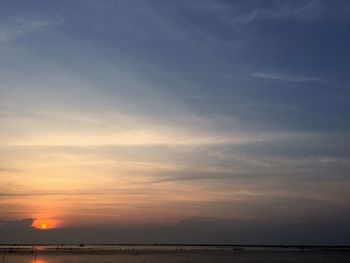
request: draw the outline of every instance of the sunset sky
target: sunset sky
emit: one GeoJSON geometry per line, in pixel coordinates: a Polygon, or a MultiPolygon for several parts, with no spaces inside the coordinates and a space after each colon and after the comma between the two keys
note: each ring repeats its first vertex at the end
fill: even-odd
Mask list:
{"type": "MultiPolygon", "coordinates": [[[[44,231],[54,242],[68,239],[67,228],[74,232],[79,242],[90,231],[127,231],[142,229],[143,239],[108,237],[107,241],[119,242],[130,241],[198,242],[198,227],[212,231],[206,235],[206,242],[218,242],[219,233],[230,233],[223,242],[265,242],[258,233],[261,228],[269,235],[280,233],[275,242],[350,243],[350,1],[305,0],[301,1],[149,0],[15,0],[0,0],[0,243],[22,241],[21,237],[13,238],[15,232],[28,233],[23,241],[41,240],[44,231]],[[175,227],[192,234],[185,239],[172,235],[175,227]],[[165,236],[153,240],[152,230],[165,236]],[[279,229],[290,229],[284,235],[279,229]]],[[[105,241],[101,233],[97,241],[105,241]]]]}

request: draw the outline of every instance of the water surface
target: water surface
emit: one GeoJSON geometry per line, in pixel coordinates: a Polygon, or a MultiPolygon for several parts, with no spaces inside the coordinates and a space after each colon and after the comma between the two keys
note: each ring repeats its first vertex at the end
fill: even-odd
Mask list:
{"type": "Polygon", "coordinates": [[[87,263],[147,263],[178,263],[182,262],[186,263],[217,263],[231,262],[240,263],[272,263],[276,262],[301,263],[309,263],[313,262],[324,263],[346,263],[350,262],[350,248],[346,247],[280,247],[246,246],[180,246],[116,245],[77,245],[15,246],[4,246],[0,246],[1,256],[0,262],[5,263],[87,263]]]}

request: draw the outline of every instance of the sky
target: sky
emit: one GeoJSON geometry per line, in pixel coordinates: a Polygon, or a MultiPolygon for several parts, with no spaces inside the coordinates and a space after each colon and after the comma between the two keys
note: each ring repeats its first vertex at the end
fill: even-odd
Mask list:
{"type": "Polygon", "coordinates": [[[141,243],[332,244],[350,244],[350,22],[350,2],[343,0],[264,1],[188,0],[49,0],[0,0],[0,243],[42,242],[141,243]]]}

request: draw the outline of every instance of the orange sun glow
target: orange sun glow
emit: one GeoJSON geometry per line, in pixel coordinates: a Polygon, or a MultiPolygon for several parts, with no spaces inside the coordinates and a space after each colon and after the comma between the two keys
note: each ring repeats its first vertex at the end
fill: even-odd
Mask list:
{"type": "Polygon", "coordinates": [[[48,220],[36,219],[33,224],[32,226],[39,230],[46,230],[56,228],[58,226],[58,222],[56,220],[46,219],[48,220]]]}

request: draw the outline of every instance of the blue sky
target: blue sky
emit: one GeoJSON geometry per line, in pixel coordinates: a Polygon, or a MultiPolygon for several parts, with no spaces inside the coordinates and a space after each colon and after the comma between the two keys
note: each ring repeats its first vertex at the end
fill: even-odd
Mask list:
{"type": "Polygon", "coordinates": [[[112,226],[119,226],[142,214],[141,219],[132,222],[139,225],[169,225],[191,219],[208,220],[275,222],[283,220],[290,224],[302,219],[319,220],[326,225],[349,217],[350,99],[349,83],[350,39],[350,3],[346,1],[305,0],[301,1],[162,1],[156,0],[140,1],[2,1],[0,12],[0,118],[2,125],[0,133],[0,154],[5,157],[0,161],[0,194],[4,197],[0,204],[4,221],[36,218],[52,222],[58,227],[96,226],[102,223],[112,226]],[[97,217],[98,211],[112,211],[110,216],[97,217]],[[34,206],[26,205],[29,200],[45,204],[34,206]],[[72,195],[71,201],[64,204],[59,200],[72,195]],[[76,207],[87,207],[82,212],[76,207]]]}

